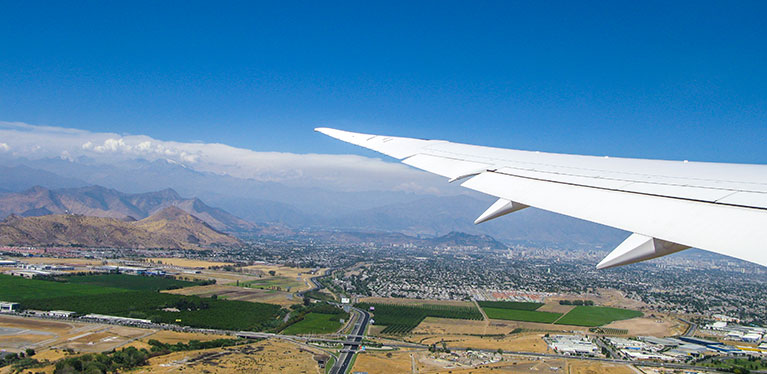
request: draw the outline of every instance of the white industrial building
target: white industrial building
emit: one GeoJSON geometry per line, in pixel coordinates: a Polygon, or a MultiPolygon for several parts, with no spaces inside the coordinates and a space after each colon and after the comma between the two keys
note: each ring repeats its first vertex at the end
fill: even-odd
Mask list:
{"type": "Polygon", "coordinates": [[[137,324],[147,324],[152,323],[151,320],[145,319],[132,318],[115,316],[96,314],[88,314],[82,317],[84,319],[91,319],[105,321],[119,322],[137,324]]]}
{"type": "Polygon", "coordinates": [[[599,347],[584,336],[580,335],[555,335],[545,339],[550,348],[559,353],[565,355],[581,355],[594,356],[600,353],[599,347]]]}
{"type": "Polygon", "coordinates": [[[5,313],[15,312],[19,310],[19,303],[12,302],[0,301],[0,312],[5,313]]]}

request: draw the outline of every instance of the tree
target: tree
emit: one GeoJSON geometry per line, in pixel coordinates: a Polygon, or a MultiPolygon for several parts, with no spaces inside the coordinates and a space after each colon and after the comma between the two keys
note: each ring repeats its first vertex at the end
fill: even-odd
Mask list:
{"type": "Polygon", "coordinates": [[[271,269],[268,273],[272,276],[275,276],[276,275],[276,271],[272,270],[271,269]]]}
{"type": "Polygon", "coordinates": [[[35,350],[31,348],[28,348],[25,350],[27,357],[30,357],[36,354],[35,350]]]}
{"type": "Polygon", "coordinates": [[[303,303],[305,306],[309,306],[311,302],[310,298],[306,296],[305,295],[303,299],[303,303]]]}

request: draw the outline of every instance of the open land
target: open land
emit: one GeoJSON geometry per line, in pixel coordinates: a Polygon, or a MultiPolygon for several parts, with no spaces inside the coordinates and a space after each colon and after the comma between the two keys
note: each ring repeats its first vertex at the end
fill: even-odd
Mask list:
{"type": "Polygon", "coordinates": [[[186,268],[193,268],[206,269],[212,267],[220,267],[229,265],[233,265],[233,263],[227,262],[207,261],[203,260],[180,258],[169,258],[152,258],[146,259],[151,262],[158,263],[186,268]]]}
{"type": "Polygon", "coordinates": [[[230,373],[239,372],[272,374],[285,373],[321,373],[318,364],[314,357],[323,353],[319,350],[278,340],[265,340],[257,343],[241,346],[210,349],[195,351],[177,352],[150,359],[148,366],[136,368],[132,373],[230,373]]]}
{"type": "Polygon", "coordinates": [[[207,285],[203,286],[196,286],[166,291],[166,293],[181,295],[193,295],[203,297],[210,297],[214,295],[221,299],[265,303],[278,305],[286,307],[297,303],[301,301],[293,297],[292,293],[282,291],[240,287],[225,285],[207,285]]]}

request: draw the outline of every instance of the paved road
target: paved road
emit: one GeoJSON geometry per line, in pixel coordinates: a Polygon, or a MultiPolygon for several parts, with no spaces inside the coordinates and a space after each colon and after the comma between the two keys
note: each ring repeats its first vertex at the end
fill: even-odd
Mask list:
{"type": "Polygon", "coordinates": [[[352,330],[350,335],[348,335],[346,341],[343,345],[339,359],[334,367],[330,370],[330,374],[342,374],[346,373],[353,358],[361,345],[366,329],[370,319],[370,314],[366,311],[355,308],[350,309],[361,314],[361,318],[358,319],[359,321],[352,330]]]}
{"type": "Polygon", "coordinates": [[[688,324],[689,326],[687,330],[682,336],[686,337],[690,337],[693,336],[697,329],[697,324],[691,322],[684,319],[679,318],[679,320],[683,322],[688,324]]]}

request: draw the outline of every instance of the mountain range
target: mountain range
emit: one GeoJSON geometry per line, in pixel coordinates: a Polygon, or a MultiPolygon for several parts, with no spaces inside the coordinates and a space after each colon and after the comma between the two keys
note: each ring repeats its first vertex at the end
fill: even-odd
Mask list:
{"type": "Polygon", "coordinates": [[[201,220],[174,206],[167,206],[149,217],[136,221],[119,220],[114,218],[88,216],[71,214],[59,214],[29,217],[22,217],[15,215],[8,216],[0,224],[0,245],[24,245],[47,246],[70,245],[94,247],[143,248],[198,249],[215,245],[231,246],[241,244],[239,240],[232,236],[217,231],[201,220]]]}
{"type": "Polygon", "coordinates": [[[176,207],[202,220],[216,230],[232,232],[254,230],[257,226],[221,209],[211,207],[196,198],[182,198],[174,189],[166,189],[154,192],[129,194],[99,186],[92,186],[56,189],[52,190],[38,185],[22,192],[0,194],[0,219],[12,214],[26,217],[59,214],[74,214],[95,217],[111,218],[128,221],[141,220],[151,216],[170,206],[176,207]]]}
{"type": "Polygon", "coordinates": [[[619,230],[532,208],[474,226],[473,221],[493,200],[481,194],[471,192],[449,185],[450,194],[435,194],[398,191],[341,191],[240,178],[196,171],[173,162],[136,160],[105,165],[90,159],[67,160],[57,159],[4,159],[0,158],[3,176],[0,180],[0,191],[10,191],[0,195],[0,217],[10,214],[31,215],[72,212],[82,214],[141,219],[166,206],[175,205],[202,219],[218,230],[229,232],[249,232],[267,229],[286,228],[335,231],[394,232],[422,238],[443,236],[451,232],[463,232],[475,235],[489,235],[505,243],[568,248],[609,249],[621,242],[629,234],[619,230]],[[39,188],[28,189],[36,184],[49,187],[52,195],[48,203],[40,204],[23,203],[23,195],[46,194],[39,188]],[[9,206],[2,200],[13,194],[13,203],[9,206]],[[115,215],[104,213],[114,208],[120,213],[115,215]],[[200,198],[185,199],[178,195],[200,198]],[[27,176],[34,176],[24,185],[27,176]],[[88,187],[95,184],[106,187],[88,187]]]}

